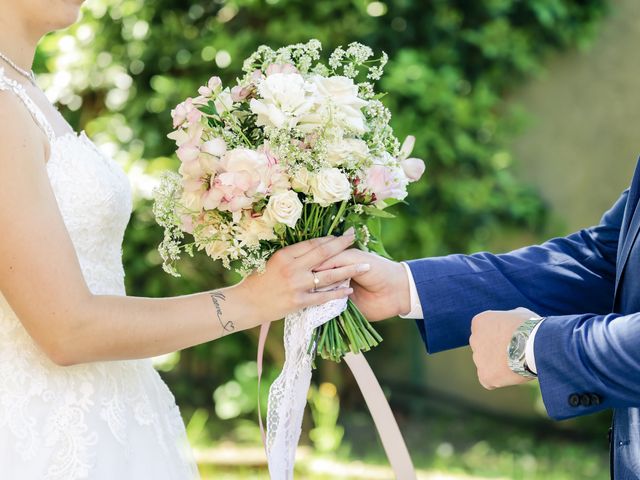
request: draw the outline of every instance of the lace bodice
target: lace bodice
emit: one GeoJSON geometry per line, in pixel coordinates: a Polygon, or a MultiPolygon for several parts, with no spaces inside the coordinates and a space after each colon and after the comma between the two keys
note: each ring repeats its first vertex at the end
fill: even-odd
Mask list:
{"type": "MultiPolygon", "coordinates": [[[[65,480],[80,479],[146,478],[189,479],[197,477],[197,468],[190,457],[182,420],[173,396],[154,369],[149,359],[129,361],[98,362],[67,367],[57,366],[41,351],[26,331],[0,292],[0,469],[7,478],[65,480]]],[[[0,91],[11,92],[19,97],[50,141],[50,155],[46,167],[55,198],[77,255],[85,281],[93,294],[125,295],[121,245],[132,207],[130,185],[124,172],[118,164],[103,154],[84,133],[71,133],[57,137],[44,115],[18,83],[8,78],[0,67],[0,91]]]]}

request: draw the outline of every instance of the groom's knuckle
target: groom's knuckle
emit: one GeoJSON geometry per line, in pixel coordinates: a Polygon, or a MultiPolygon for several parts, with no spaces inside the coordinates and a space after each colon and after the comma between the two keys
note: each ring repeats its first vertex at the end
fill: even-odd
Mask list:
{"type": "Polygon", "coordinates": [[[485,311],[475,315],[472,319],[471,325],[473,330],[477,329],[480,325],[480,324],[484,322],[486,318],[490,315],[490,311],[485,311]]]}
{"type": "Polygon", "coordinates": [[[479,320],[479,315],[477,315],[473,317],[471,321],[471,329],[472,335],[476,332],[479,320]]]}

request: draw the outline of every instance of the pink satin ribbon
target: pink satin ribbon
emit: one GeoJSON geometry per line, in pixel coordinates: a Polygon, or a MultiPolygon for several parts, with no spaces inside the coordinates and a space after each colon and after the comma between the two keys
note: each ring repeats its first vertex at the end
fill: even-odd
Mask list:
{"type": "MultiPolygon", "coordinates": [[[[351,371],[361,391],[377,429],[386,454],[396,478],[400,480],[416,480],[416,475],[414,467],[403,437],[380,385],[373,371],[363,355],[348,353],[344,358],[351,371]]],[[[266,440],[262,417],[259,397],[263,365],[264,349],[269,330],[270,323],[262,325],[260,331],[257,358],[258,384],[258,403],[259,423],[264,447],[266,453],[266,440]]]]}

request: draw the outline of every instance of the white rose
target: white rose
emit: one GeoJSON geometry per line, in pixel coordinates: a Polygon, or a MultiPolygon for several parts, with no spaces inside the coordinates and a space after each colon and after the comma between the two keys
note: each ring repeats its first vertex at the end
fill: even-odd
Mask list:
{"type": "Polygon", "coordinates": [[[319,171],[317,175],[313,177],[311,184],[311,189],[314,198],[314,202],[324,207],[331,205],[331,204],[347,200],[351,197],[352,189],[351,185],[346,175],[337,168],[326,168],[319,171]]]}
{"type": "Polygon", "coordinates": [[[303,206],[296,192],[290,190],[288,191],[279,193],[272,196],[270,198],[266,208],[266,214],[270,219],[288,226],[294,228],[302,213],[303,206]]]}
{"type": "Polygon", "coordinates": [[[314,85],[305,81],[301,75],[294,73],[275,73],[262,80],[258,86],[259,99],[251,99],[250,105],[251,111],[257,115],[257,126],[269,126],[279,128],[294,128],[298,123],[300,117],[308,113],[313,108],[315,89],[314,85]]]}
{"type": "Polygon", "coordinates": [[[327,147],[327,160],[331,166],[340,166],[344,165],[355,166],[365,161],[369,155],[369,150],[367,144],[363,140],[357,139],[344,139],[338,142],[330,143],[327,147]]]}
{"type": "Polygon", "coordinates": [[[291,178],[291,185],[294,190],[305,194],[309,194],[311,187],[311,172],[308,171],[306,167],[301,167],[291,178]]]}

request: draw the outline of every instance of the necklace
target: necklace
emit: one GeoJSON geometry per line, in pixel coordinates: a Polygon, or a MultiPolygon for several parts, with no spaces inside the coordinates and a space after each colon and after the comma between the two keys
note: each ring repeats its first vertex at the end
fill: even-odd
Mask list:
{"type": "Polygon", "coordinates": [[[18,73],[26,78],[35,86],[36,84],[35,75],[33,70],[26,71],[13,62],[11,59],[1,52],[0,53],[0,58],[1,58],[18,73]]]}

